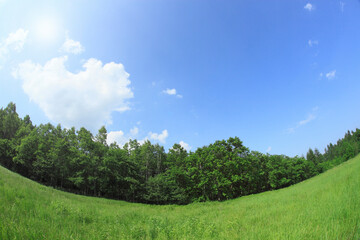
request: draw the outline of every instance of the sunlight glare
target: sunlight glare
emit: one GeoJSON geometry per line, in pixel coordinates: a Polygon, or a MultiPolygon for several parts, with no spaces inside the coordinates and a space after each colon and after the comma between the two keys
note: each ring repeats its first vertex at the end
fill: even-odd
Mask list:
{"type": "Polygon", "coordinates": [[[39,41],[48,43],[52,42],[56,40],[58,36],[59,28],[58,24],[56,20],[51,18],[42,18],[37,21],[35,28],[36,35],[39,41]]]}

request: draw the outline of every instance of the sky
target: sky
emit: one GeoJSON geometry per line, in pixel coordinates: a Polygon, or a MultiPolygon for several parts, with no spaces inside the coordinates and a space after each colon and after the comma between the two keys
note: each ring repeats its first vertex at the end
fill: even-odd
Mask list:
{"type": "Polygon", "coordinates": [[[0,0],[0,107],[6,107],[10,101],[16,103],[20,118],[29,115],[35,125],[49,123],[66,127],[85,127],[95,134],[102,125],[106,126],[109,143],[115,141],[122,146],[129,138],[161,144],[167,149],[178,143],[188,150],[194,151],[198,148],[229,137],[238,136],[249,149],[271,154],[305,155],[309,148],[318,148],[322,153],[328,144],[342,138],[347,130],[354,130],[360,127],[360,103],[359,99],[360,79],[360,0],[274,0],[239,0],[235,1],[207,0],[169,0],[73,1],[32,1],[0,0]]]}

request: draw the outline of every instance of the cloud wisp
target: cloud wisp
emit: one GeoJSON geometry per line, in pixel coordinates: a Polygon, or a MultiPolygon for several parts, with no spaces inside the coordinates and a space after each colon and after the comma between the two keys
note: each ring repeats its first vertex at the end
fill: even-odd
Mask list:
{"type": "Polygon", "coordinates": [[[178,98],[182,98],[183,96],[179,94],[177,94],[177,90],[175,88],[171,89],[167,88],[168,89],[164,90],[163,91],[164,94],[176,96],[178,98]]]}
{"type": "Polygon", "coordinates": [[[298,122],[298,124],[299,128],[300,126],[305,125],[315,119],[317,117],[313,114],[309,114],[307,118],[298,122]]]}
{"type": "Polygon", "coordinates": [[[310,12],[314,10],[315,10],[315,8],[311,3],[307,3],[304,7],[304,9],[308,10],[310,12]]]}
{"type": "Polygon", "coordinates": [[[303,119],[298,122],[297,123],[295,127],[288,128],[286,131],[288,134],[294,133],[296,129],[297,129],[311,122],[317,118],[316,114],[315,114],[318,110],[319,109],[317,105],[316,107],[313,108],[311,113],[308,114],[307,118],[303,119]]]}
{"type": "Polygon", "coordinates": [[[336,74],[336,70],[333,70],[327,73],[325,74],[327,75],[325,75],[328,80],[331,80],[335,78],[336,74]]]}
{"type": "Polygon", "coordinates": [[[272,150],[272,147],[270,145],[266,150],[267,154],[268,153],[272,150]]]}
{"type": "Polygon", "coordinates": [[[340,3],[340,8],[341,12],[344,12],[345,2],[341,1],[340,1],[339,5],[340,3]]]}
{"type": "Polygon", "coordinates": [[[333,70],[329,72],[324,74],[322,71],[319,75],[321,79],[322,78],[325,76],[328,80],[333,80],[336,76],[336,70],[333,70]]]}
{"type": "Polygon", "coordinates": [[[319,41],[318,43],[318,40],[308,40],[308,44],[311,48],[312,47],[316,45],[318,45],[319,41]]]}

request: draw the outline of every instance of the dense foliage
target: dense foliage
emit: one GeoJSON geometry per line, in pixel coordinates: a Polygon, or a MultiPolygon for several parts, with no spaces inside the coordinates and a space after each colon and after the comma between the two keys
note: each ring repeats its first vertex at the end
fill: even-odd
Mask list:
{"type": "Polygon", "coordinates": [[[306,158],[297,156],[292,158],[282,155],[271,155],[249,150],[242,143],[238,137],[230,138],[199,148],[194,152],[188,152],[178,144],[174,144],[172,148],[166,153],[164,147],[146,140],[142,145],[136,140],[130,140],[121,148],[116,144],[107,145],[107,131],[103,126],[95,136],[84,127],[79,130],[62,128],[59,124],[57,128],[49,123],[44,125],[34,126],[29,117],[19,118],[15,103],[10,103],[5,109],[0,109],[0,164],[11,170],[44,184],[69,191],[87,195],[100,196],[134,202],[142,202],[158,204],[166,204],[171,203],[184,204],[196,201],[219,200],[224,200],[246,195],[289,186],[316,175],[355,156],[360,150],[360,129],[353,132],[347,132],[344,138],[333,144],[328,145],[323,155],[317,149],[308,151],[306,158]]]}

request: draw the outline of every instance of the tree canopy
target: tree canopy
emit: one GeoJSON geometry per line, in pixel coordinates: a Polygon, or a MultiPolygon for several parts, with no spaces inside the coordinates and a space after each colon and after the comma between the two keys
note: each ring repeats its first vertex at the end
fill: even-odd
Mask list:
{"type": "Polygon", "coordinates": [[[107,145],[107,131],[105,127],[101,127],[95,136],[85,128],[78,130],[74,128],[66,129],[59,125],[55,127],[49,123],[34,126],[28,115],[21,119],[16,112],[16,107],[15,103],[9,103],[7,107],[0,109],[0,164],[9,169],[41,183],[68,191],[87,195],[100,196],[134,202],[140,202],[158,204],[184,204],[199,201],[217,200],[221,201],[255,193],[286,187],[314,176],[357,155],[360,150],[360,130],[348,131],[342,139],[338,140],[336,144],[329,144],[322,155],[318,149],[310,149],[305,157],[290,157],[283,155],[271,155],[249,150],[238,137],[232,137],[199,148],[194,152],[187,152],[180,144],[175,144],[166,153],[163,146],[146,141],[142,145],[136,140],[130,140],[122,147],[115,144],[107,145]]]}

